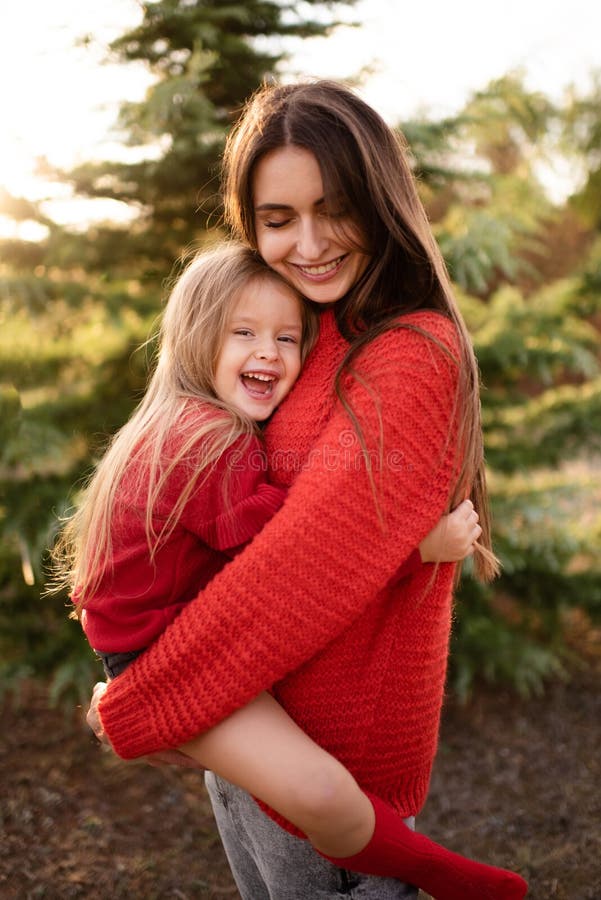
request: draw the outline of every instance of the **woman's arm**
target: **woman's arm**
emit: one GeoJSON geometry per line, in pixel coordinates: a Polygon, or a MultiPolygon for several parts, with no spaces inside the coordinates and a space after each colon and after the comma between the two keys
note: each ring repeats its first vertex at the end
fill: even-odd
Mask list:
{"type": "MultiPolygon", "coordinates": [[[[356,365],[363,377],[350,383],[349,397],[363,427],[373,462],[373,487],[346,412],[336,410],[283,506],[256,539],[190,603],[151,648],[111,685],[99,706],[104,728],[117,753],[128,758],[179,745],[207,729],[307,660],[350,625],[441,517],[449,499],[457,463],[453,438],[457,366],[434,342],[414,331],[399,328],[373,342],[356,365]],[[383,466],[378,464],[381,427],[383,466]]],[[[451,345],[454,333],[448,321],[431,314],[424,326],[451,345]]]]}

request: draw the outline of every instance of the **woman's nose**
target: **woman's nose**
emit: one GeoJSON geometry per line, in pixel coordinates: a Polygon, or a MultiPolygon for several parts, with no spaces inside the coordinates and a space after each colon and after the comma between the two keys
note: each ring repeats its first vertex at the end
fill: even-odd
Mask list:
{"type": "Polygon", "coordinates": [[[300,222],[297,243],[297,252],[306,260],[314,260],[319,258],[327,248],[328,244],[328,239],[326,225],[324,221],[312,216],[300,222]]]}

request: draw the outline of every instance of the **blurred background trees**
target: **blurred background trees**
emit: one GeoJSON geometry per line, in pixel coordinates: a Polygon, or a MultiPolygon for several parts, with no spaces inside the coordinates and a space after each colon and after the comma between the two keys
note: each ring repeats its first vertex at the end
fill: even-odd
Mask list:
{"type": "MultiPolygon", "coordinates": [[[[601,200],[601,82],[587,96],[567,95],[560,104],[527,89],[517,72],[482,87],[453,119],[400,122],[411,147],[424,201],[453,278],[476,346],[483,377],[483,406],[497,548],[504,566],[500,580],[484,590],[465,573],[459,593],[452,659],[453,687],[465,695],[476,679],[512,682],[522,693],[539,689],[546,677],[582,662],[595,642],[601,604],[601,484],[598,452],[601,439],[601,200]],[[568,160],[576,176],[569,197],[553,195],[553,167],[568,160]]],[[[225,135],[247,95],[277,71],[282,57],[281,37],[325,35],[336,25],[336,9],[353,4],[308,2],[301,5],[271,2],[236,3],[164,1],[145,4],[142,24],[114,42],[110,51],[123,61],[144,60],[156,78],[143,103],[123,105],[117,130],[130,150],[130,162],[89,163],[69,172],[46,172],[47,176],[70,182],[79,196],[120,200],[132,211],[127,226],[109,222],[80,231],[59,227],[30,202],[5,194],[0,199],[4,213],[16,222],[36,222],[46,230],[42,240],[2,239],[0,249],[0,685],[5,687],[32,673],[51,678],[55,698],[74,687],[85,694],[97,671],[77,625],[67,620],[65,598],[39,596],[44,580],[44,558],[61,514],[110,433],[123,422],[143,391],[147,350],[140,350],[161,307],[164,281],[184,249],[201,245],[219,229],[219,161],[225,135]]]]}

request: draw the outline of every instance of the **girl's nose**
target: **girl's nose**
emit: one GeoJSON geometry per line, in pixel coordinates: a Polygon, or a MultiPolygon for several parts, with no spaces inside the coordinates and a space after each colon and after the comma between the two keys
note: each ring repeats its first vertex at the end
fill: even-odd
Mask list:
{"type": "Polygon", "coordinates": [[[278,358],[278,349],[275,341],[265,341],[256,349],[254,354],[257,359],[266,360],[273,360],[278,358]]]}

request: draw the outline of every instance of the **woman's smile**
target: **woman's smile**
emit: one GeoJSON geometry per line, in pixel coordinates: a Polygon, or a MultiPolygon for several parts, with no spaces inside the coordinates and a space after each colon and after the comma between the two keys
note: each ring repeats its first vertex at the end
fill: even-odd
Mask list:
{"type": "Polygon", "coordinates": [[[337,274],[347,258],[348,254],[346,254],[328,262],[310,266],[297,264],[296,267],[306,277],[319,283],[326,281],[331,277],[337,274]]]}

